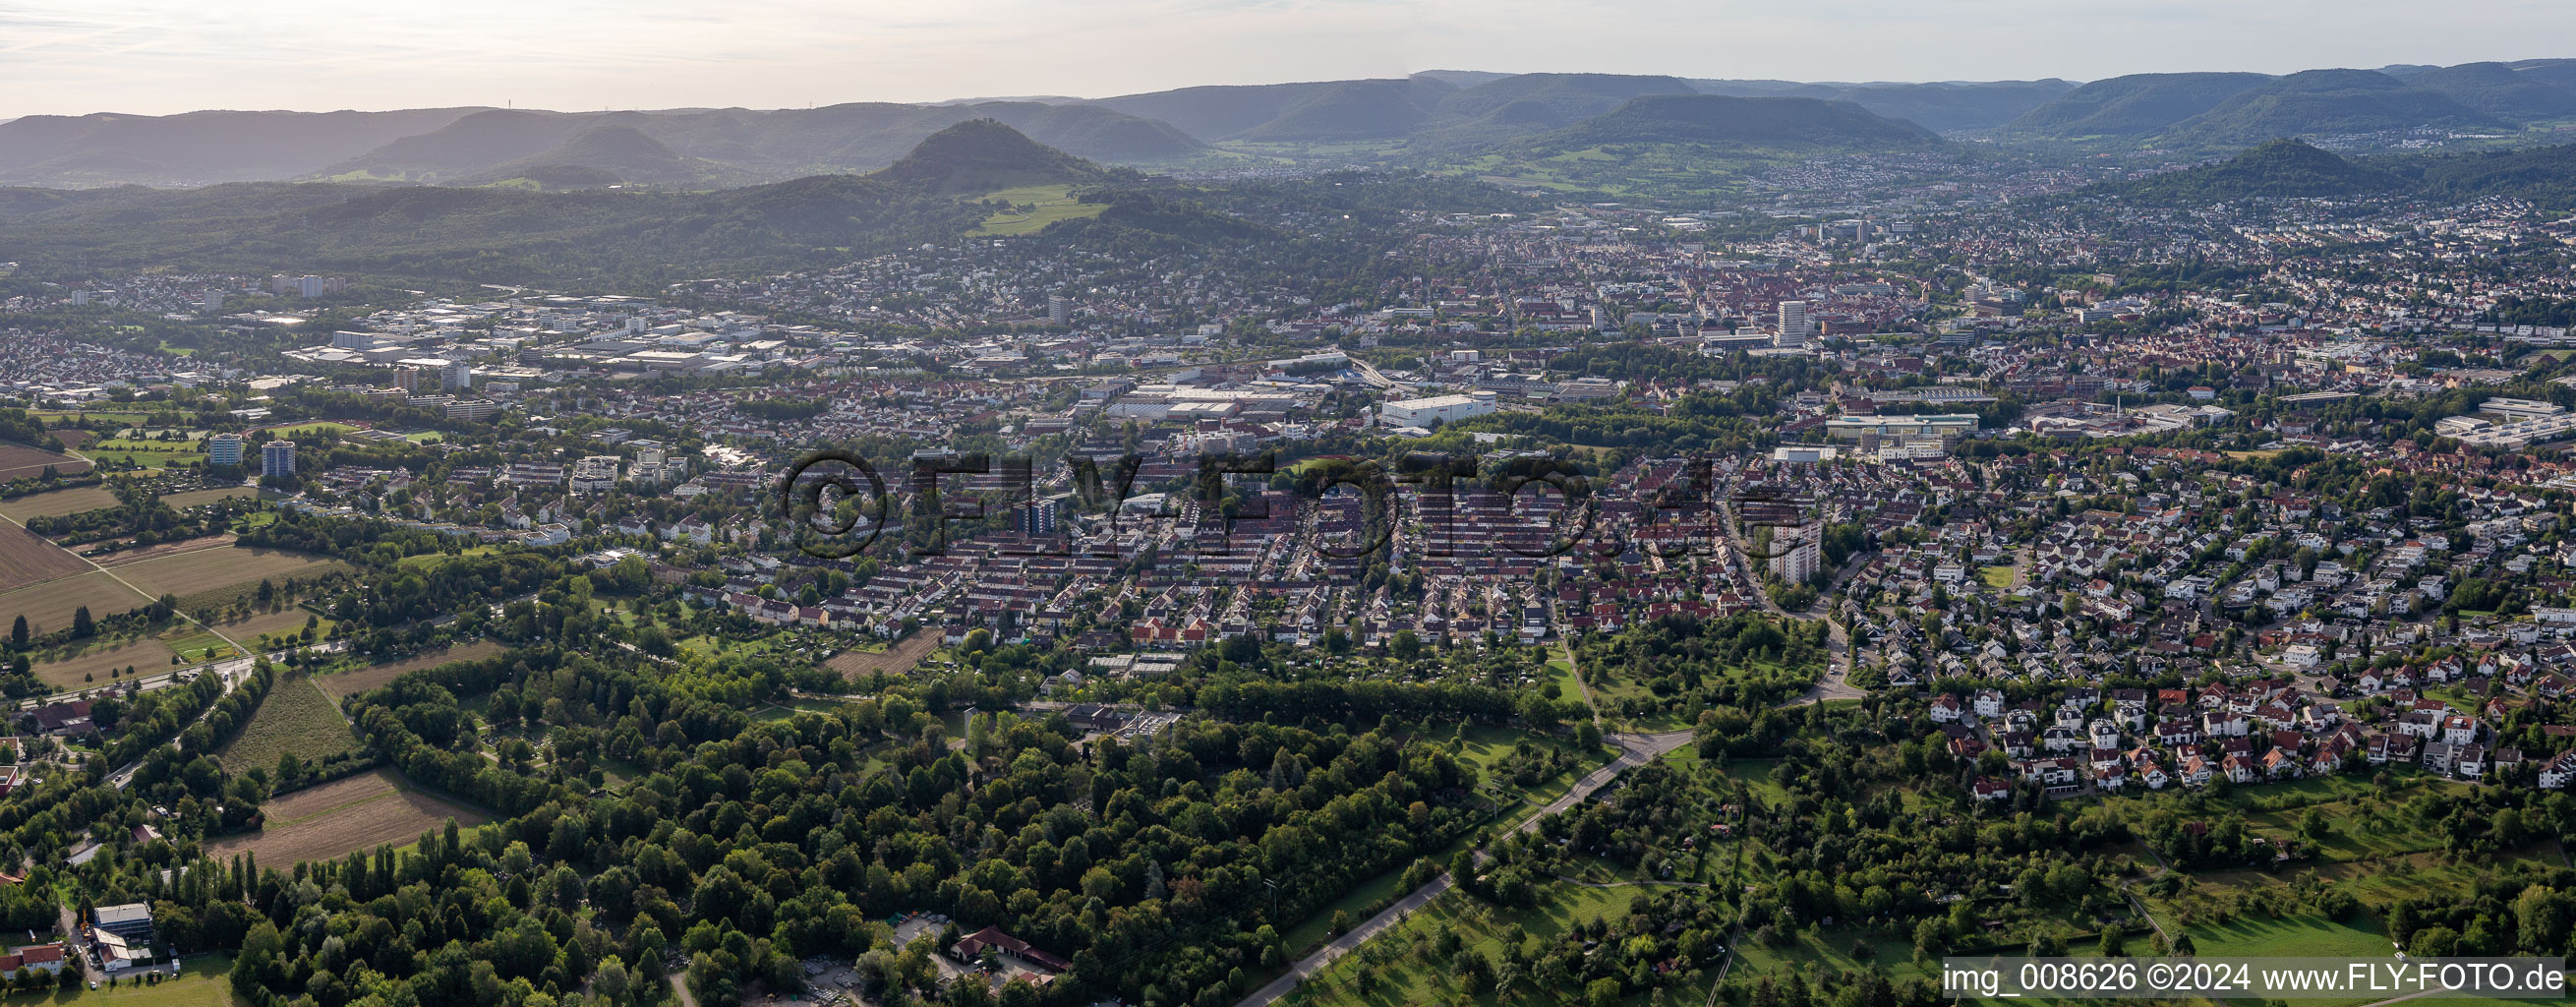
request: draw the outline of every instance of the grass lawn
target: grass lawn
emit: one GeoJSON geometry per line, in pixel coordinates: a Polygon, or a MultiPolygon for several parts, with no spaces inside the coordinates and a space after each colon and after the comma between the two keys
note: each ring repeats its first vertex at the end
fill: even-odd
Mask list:
{"type": "Polygon", "coordinates": [[[427,571],[434,570],[455,559],[471,556],[487,555],[499,551],[496,545],[479,545],[465,549],[461,554],[451,556],[443,553],[428,553],[405,557],[397,561],[398,565],[407,569],[427,571]]]}
{"type": "Polygon", "coordinates": [[[1813,963],[1827,970],[1876,969],[1896,981],[1927,977],[1937,984],[1939,976],[1916,967],[1912,959],[1913,948],[1911,940],[1850,925],[1798,931],[1791,939],[1777,946],[1763,945],[1747,937],[1736,950],[1737,958],[1731,975],[1785,974],[1785,970],[1813,963]],[[1869,949],[1867,958],[1855,957],[1854,951],[1862,946],[1869,949]]]}
{"type": "Polygon", "coordinates": [[[2202,924],[2187,928],[2199,953],[2206,956],[2263,957],[2294,956],[2368,958],[2391,958],[2394,949],[2379,922],[2359,913],[2352,921],[2335,921],[2316,916],[2293,916],[2277,919],[2242,917],[2224,925],[2202,924]]]}
{"type": "Polygon", "coordinates": [[[227,977],[232,965],[232,955],[226,951],[185,957],[181,961],[181,975],[149,985],[136,985],[122,978],[114,988],[86,989],[86,984],[72,989],[0,996],[0,1007],[37,1007],[41,1005],[80,1005],[84,1007],[233,1007],[236,1003],[227,977]]]}
{"type": "Polygon", "coordinates": [[[291,440],[301,436],[309,436],[322,433],[344,433],[359,429],[351,424],[328,421],[315,421],[284,427],[276,427],[268,428],[277,438],[291,440]]]}
{"type": "Polygon", "coordinates": [[[2011,566],[1989,566],[1980,568],[1980,578],[1988,586],[1997,591],[2005,591],[2011,589],[2015,568],[2011,566]]]}
{"type": "MultiPolygon", "coordinates": [[[[1499,961],[1507,926],[1518,924],[1527,936],[1549,943],[1562,939],[1574,926],[1594,919],[1619,920],[1626,917],[1637,888],[1594,888],[1562,883],[1540,885],[1536,904],[1527,909],[1496,908],[1486,913],[1473,912],[1470,898],[1455,892],[1445,894],[1374,940],[1407,947],[1415,935],[1444,924],[1454,928],[1466,946],[1499,961]]],[[[1447,964],[1400,956],[1365,990],[1357,977],[1367,968],[1361,954],[1341,956],[1330,968],[1306,981],[1282,1003],[1304,1005],[1489,1004],[1498,1002],[1489,994],[1478,999],[1464,996],[1447,964]]],[[[1516,1003],[1557,1003],[1550,992],[1533,993],[1525,988],[1516,1003]]],[[[1697,997],[1684,997],[1670,1002],[1697,1002],[1697,997]]],[[[1699,984],[1691,979],[1682,988],[1699,984]]]]}
{"type": "Polygon", "coordinates": [[[974,197],[975,201],[999,199],[1012,204],[1016,209],[995,213],[968,236],[1011,236],[1033,234],[1058,221],[1096,217],[1108,207],[1106,203],[1082,203],[1071,197],[1071,185],[1047,185],[1015,188],[974,197]],[[1025,213],[1016,207],[1028,207],[1025,213]]]}
{"type": "Polygon", "coordinates": [[[1331,936],[1330,925],[1336,912],[1347,913],[1351,924],[1358,925],[1407,892],[1401,885],[1403,869],[1398,868],[1369,879],[1338,900],[1326,906],[1295,927],[1282,934],[1283,940],[1293,956],[1302,957],[1331,936]]]}

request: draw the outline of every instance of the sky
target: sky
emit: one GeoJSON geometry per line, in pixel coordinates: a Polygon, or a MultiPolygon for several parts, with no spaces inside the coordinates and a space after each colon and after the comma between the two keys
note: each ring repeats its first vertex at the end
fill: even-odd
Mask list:
{"type": "Polygon", "coordinates": [[[665,0],[191,0],[0,0],[0,116],[105,112],[164,114],[201,108],[329,110],[484,105],[547,108],[793,107],[851,101],[931,101],[984,96],[1065,95],[1100,97],[1184,86],[1397,76],[1418,70],[1577,71],[1822,81],[2096,79],[2133,72],[2303,69],[2576,56],[2576,3],[2560,0],[1698,0],[745,0],[729,3],[665,0]]]}

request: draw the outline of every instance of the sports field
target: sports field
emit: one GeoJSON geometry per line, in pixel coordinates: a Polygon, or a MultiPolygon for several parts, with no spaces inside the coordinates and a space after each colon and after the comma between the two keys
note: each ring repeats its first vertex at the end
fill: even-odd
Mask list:
{"type": "Polygon", "coordinates": [[[254,497],[258,495],[258,489],[248,486],[235,486],[187,491],[165,495],[159,498],[160,502],[175,509],[184,509],[234,497],[254,497]]]}

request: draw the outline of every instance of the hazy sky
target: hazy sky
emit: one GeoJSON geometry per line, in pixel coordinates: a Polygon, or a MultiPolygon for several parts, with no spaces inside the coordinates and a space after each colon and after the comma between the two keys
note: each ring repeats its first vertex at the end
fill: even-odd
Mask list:
{"type": "Polygon", "coordinates": [[[2576,2],[2560,0],[1440,0],[756,0],[734,3],[663,0],[192,0],[0,0],[0,118],[33,113],[164,113],[203,108],[367,109],[501,104],[560,109],[714,106],[785,107],[859,100],[924,101],[973,96],[1064,94],[1096,97],[1189,85],[1393,76],[1421,69],[1562,70],[1810,80],[2091,79],[2149,70],[2297,70],[2576,55],[2576,2]]]}

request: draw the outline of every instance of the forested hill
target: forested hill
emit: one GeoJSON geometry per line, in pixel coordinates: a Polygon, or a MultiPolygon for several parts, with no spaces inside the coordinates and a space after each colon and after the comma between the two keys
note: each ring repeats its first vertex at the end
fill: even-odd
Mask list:
{"type": "Polygon", "coordinates": [[[2135,203],[2165,205],[2205,205],[2254,199],[2404,197],[2454,203],[2492,196],[2520,197],[2550,210],[2576,209],[2576,145],[2466,154],[2414,154],[2352,159],[2292,139],[2270,142],[2219,163],[2128,181],[2102,184],[2078,192],[2076,198],[2112,198],[2135,203]]]}
{"type": "Polygon", "coordinates": [[[2395,193],[2408,188],[2408,182],[2386,172],[2358,165],[2337,155],[2296,140],[2284,139],[2265,144],[2221,163],[2095,187],[2086,193],[2138,202],[2172,205],[2206,204],[2263,198],[2344,198],[2395,193]]]}

